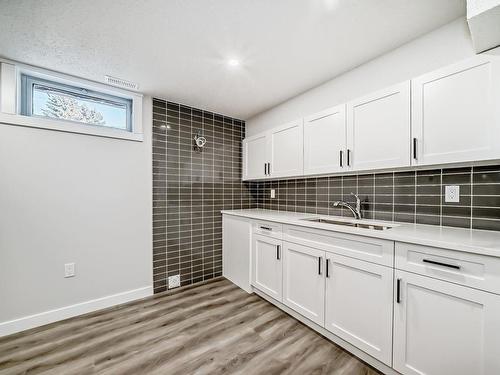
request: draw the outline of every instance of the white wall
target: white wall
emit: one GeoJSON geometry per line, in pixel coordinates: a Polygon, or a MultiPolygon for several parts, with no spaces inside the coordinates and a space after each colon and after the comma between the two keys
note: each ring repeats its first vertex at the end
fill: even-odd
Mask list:
{"type": "Polygon", "coordinates": [[[319,86],[289,100],[269,110],[255,116],[246,121],[247,136],[253,135],[273,127],[342,103],[385,87],[414,77],[432,70],[474,55],[471,39],[466,20],[461,18],[454,21],[401,47],[362,65],[319,86]]]}
{"type": "Polygon", "coordinates": [[[151,137],[152,109],[151,98],[145,97],[143,117],[144,141],[139,142],[0,124],[0,336],[2,323],[55,309],[141,288],[141,294],[152,292],[152,248],[151,137]],[[76,262],[76,277],[64,278],[64,263],[76,262]]]}

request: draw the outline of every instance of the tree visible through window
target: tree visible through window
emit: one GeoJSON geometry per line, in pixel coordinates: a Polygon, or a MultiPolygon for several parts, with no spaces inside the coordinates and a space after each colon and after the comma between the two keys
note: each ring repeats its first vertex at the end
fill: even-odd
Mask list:
{"type": "Polygon", "coordinates": [[[22,75],[21,115],[45,117],[99,126],[115,128],[131,131],[132,100],[100,92],[85,89],[31,76],[22,75]]]}
{"type": "Polygon", "coordinates": [[[105,125],[106,123],[101,113],[92,108],[88,108],[86,104],[81,104],[75,99],[71,97],[59,96],[49,93],[48,98],[45,104],[45,108],[40,110],[45,116],[55,118],[81,122],[97,125],[105,125]]]}

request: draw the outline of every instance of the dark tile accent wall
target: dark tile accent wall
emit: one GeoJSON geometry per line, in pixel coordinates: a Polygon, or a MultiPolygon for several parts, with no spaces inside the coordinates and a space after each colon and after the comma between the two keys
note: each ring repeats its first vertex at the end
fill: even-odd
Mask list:
{"type": "Polygon", "coordinates": [[[350,192],[358,193],[361,199],[364,218],[425,224],[492,230],[500,230],[500,165],[425,170],[342,176],[259,182],[253,182],[258,207],[268,209],[345,216],[352,216],[349,210],[331,207],[331,202],[338,200],[353,201],[350,192]],[[460,203],[445,203],[445,185],[460,185],[460,203]],[[270,189],[275,189],[276,199],[270,199],[270,189]]]}
{"type": "Polygon", "coordinates": [[[241,142],[245,134],[245,122],[236,119],[158,99],[153,99],[153,273],[155,293],[167,290],[167,277],[180,274],[182,286],[220,276],[222,272],[222,217],[220,213],[221,209],[236,209],[257,207],[249,190],[249,186],[241,182],[242,153],[241,142]],[[208,141],[202,150],[195,147],[193,137],[199,130],[208,141]]]}

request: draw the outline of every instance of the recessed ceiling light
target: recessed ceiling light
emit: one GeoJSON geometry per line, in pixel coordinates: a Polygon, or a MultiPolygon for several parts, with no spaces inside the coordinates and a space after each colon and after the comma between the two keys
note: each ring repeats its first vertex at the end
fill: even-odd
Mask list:
{"type": "Polygon", "coordinates": [[[240,61],[238,59],[232,58],[227,60],[227,65],[231,67],[236,67],[240,65],[240,61]]]}
{"type": "Polygon", "coordinates": [[[341,0],[324,0],[324,2],[325,6],[328,11],[333,11],[337,10],[340,6],[341,0]]]}

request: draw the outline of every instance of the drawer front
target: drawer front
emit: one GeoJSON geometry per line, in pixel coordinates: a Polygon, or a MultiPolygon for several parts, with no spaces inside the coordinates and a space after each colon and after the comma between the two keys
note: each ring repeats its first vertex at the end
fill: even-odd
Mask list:
{"type": "Polygon", "coordinates": [[[500,294],[500,258],[493,257],[450,250],[398,242],[395,246],[395,260],[396,268],[402,270],[411,272],[467,286],[494,293],[500,294]]]}
{"type": "Polygon", "coordinates": [[[394,242],[392,241],[371,238],[359,235],[354,235],[297,226],[293,226],[285,225],[283,229],[283,240],[294,243],[296,243],[338,254],[391,267],[393,267],[394,261],[394,242]]]}
{"type": "Polygon", "coordinates": [[[266,221],[253,221],[253,233],[279,239],[282,239],[282,229],[283,225],[279,223],[272,222],[266,221]]]}

